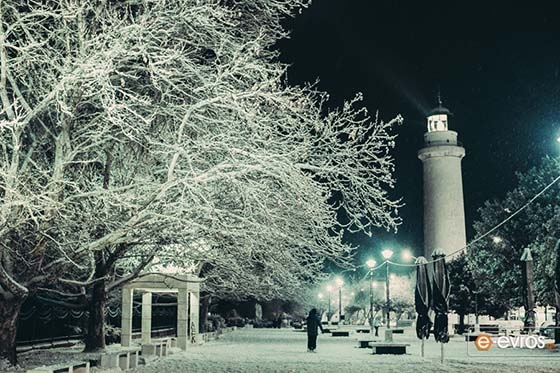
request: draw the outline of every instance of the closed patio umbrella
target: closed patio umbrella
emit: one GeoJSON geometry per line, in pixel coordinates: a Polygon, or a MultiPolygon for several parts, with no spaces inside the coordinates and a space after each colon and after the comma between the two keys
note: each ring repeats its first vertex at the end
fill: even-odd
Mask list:
{"type": "Polygon", "coordinates": [[[416,332],[418,338],[422,340],[422,356],[424,356],[424,340],[429,338],[430,331],[432,323],[428,315],[430,305],[431,293],[431,289],[428,276],[428,262],[423,256],[416,258],[416,275],[415,300],[415,309],[417,313],[416,332]]]}
{"type": "Polygon", "coordinates": [[[434,330],[434,336],[437,342],[446,343],[449,341],[448,326],[448,320],[450,285],[449,275],[445,261],[445,253],[440,249],[435,249],[432,254],[433,266],[434,271],[433,276],[432,307],[435,313],[434,330]]]}

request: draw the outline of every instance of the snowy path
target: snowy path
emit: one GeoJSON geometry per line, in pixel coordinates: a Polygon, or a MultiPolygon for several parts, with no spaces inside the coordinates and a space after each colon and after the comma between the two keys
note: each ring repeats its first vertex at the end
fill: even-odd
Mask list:
{"type": "Polygon", "coordinates": [[[443,365],[439,363],[439,345],[432,340],[426,342],[426,358],[420,358],[420,342],[414,338],[412,329],[407,329],[405,335],[396,335],[394,340],[412,344],[407,355],[371,355],[371,349],[360,349],[355,347],[357,334],[351,334],[351,337],[332,337],[328,334],[320,335],[318,339],[318,353],[306,353],[306,337],[304,333],[286,329],[277,330],[265,329],[240,329],[217,340],[190,349],[186,352],[178,352],[143,367],[136,372],[170,373],[179,372],[365,372],[506,372],[560,372],[560,354],[547,351],[523,351],[529,357],[517,357],[518,351],[508,351],[511,357],[493,358],[474,358],[467,355],[465,340],[458,336],[453,338],[445,347],[446,360],[443,365]]]}

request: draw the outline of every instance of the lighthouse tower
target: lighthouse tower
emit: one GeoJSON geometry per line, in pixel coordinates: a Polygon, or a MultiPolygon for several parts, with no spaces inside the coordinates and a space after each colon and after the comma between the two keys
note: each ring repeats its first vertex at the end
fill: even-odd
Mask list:
{"type": "Polygon", "coordinates": [[[427,117],[427,131],[424,135],[425,147],[419,150],[418,155],[423,165],[424,211],[424,252],[426,258],[430,258],[433,250],[440,247],[446,255],[466,245],[466,239],[461,164],[461,160],[465,155],[465,150],[457,141],[457,132],[448,130],[448,118],[451,114],[449,110],[441,105],[441,99],[438,106],[427,117]]]}

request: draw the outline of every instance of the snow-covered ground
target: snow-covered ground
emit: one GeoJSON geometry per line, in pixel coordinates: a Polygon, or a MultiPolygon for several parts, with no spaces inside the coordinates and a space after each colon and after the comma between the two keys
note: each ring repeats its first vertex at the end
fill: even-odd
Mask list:
{"type": "MultiPolygon", "coordinates": [[[[425,357],[421,358],[421,342],[415,338],[413,329],[407,328],[404,335],[394,335],[395,342],[411,343],[407,355],[371,355],[371,349],[361,349],[356,347],[356,339],[365,335],[352,333],[350,337],[332,337],[328,334],[319,335],[317,353],[307,353],[306,348],[306,334],[289,329],[241,329],[223,336],[221,339],[191,348],[185,352],[178,352],[139,368],[136,372],[170,373],[177,372],[366,372],[506,372],[560,372],[560,353],[546,350],[511,350],[499,351],[502,357],[494,356],[499,352],[492,349],[485,353],[474,351],[472,342],[468,353],[467,344],[462,336],[454,336],[444,348],[444,363],[440,364],[440,345],[431,339],[425,343],[425,357]],[[469,352],[476,353],[477,357],[469,356],[469,352]]],[[[380,336],[385,331],[380,330],[380,336]]]]}

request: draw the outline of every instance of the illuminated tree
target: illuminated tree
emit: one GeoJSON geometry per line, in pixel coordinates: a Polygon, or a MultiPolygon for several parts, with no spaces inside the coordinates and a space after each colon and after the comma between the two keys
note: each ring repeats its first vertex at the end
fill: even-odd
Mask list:
{"type": "Polygon", "coordinates": [[[103,310],[108,291],[137,275],[156,257],[181,248],[168,262],[181,261],[203,268],[213,292],[290,296],[300,284],[313,278],[325,258],[347,266],[352,249],[340,241],[345,230],[370,232],[372,227],[395,228],[400,223],[395,210],[401,205],[387,196],[387,189],[393,187],[393,161],[388,151],[394,146],[393,125],[400,120],[385,122],[371,119],[359,103],[360,96],[332,112],[324,109],[327,96],[308,87],[288,87],[282,82],[287,67],[277,62],[269,47],[286,33],[279,25],[280,19],[307,1],[271,0],[247,1],[142,0],[131,2],[47,2],[2,1],[0,9],[0,127],[2,164],[0,170],[0,315],[0,357],[15,362],[15,326],[20,306],[29,295],[40,291],[65,297],[86,296],[91,317],[86,349],[103,349],[103,310]],[[196,245],[201,239],[206,243],[203,251],[196,245]],[[337,213],[347,219],[339,224],[337,213]],[[336,191],[336,205],[331,197],[336,191]]]}

